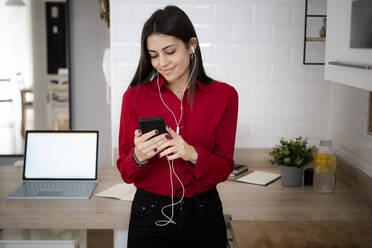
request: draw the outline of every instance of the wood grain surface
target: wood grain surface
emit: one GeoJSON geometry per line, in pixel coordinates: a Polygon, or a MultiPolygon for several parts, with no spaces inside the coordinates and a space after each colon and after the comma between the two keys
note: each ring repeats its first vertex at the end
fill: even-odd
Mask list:
{"type": "MultiPolygon", "coordinates": [[[[329,220],[350,221],[372,220],[372,209],[353,192],[342,183],[337,182],[335,194],[325,195],[314,192],[312,188],[306,186],[291,188],[281,186],[281,179],[267,186],[263,186],[227,181],[218,185],[218,189],[221,197],[225,214],[230,214],[233,220],[296,221],[325,221],[329,220]]],[[[71,229],[75,228],[88,229],[127,229],[129,221],[131,202],[105,198],[93,197],[89,200],[7,200],[6,197],[21,181],[22,167],[0,166],[0,228],[62,228],[71,229]]],[[[122,182],[116,167],[99,167],[99,178],[96,193],[122,182]]],[[[279,173],[279,168],[257,168],[261,170],[279,173]]]]}
{"type": "Polygon", "coordinates": [[[342,157],[337,156],[337,173],[336,175],[340,181],[346,185],[350,189],[356,193],[365,201],[372,207],[372,179],[360,170],[346,161],[341,158],[342,157]]]}
{"type": "Polygon", "coordinates": [[[266,248],[270,247],[283,248],[302,248],[309,247],[323,248],[327,247],[332,248],[336,247],[341,248],[356,248],[363,247],[368,248],[372,247],[372,221],[281,221],[236,221],[232,220],[231,226],[234,242],[236,248],[266,248]]]}
{"type": "MultiPolygon", "coordinates": [[[[124,229],[128,227],[131,204],[131,202],[105,198],[93,197],[89,200],[47,200],[31,199],[21,200],[15,199],[9,200],[5,197],[21,183],[22,173],[22,167],[6,166],[0,166],[0,228],[62,228],[71,229],[75,228],[84,229],[113,229],[117,228],[124,229]]],[[[98,178],[98,183],[95,192],[99,192],[116,184],[122,182],[116,167],[99,167],[98,178]]]]}

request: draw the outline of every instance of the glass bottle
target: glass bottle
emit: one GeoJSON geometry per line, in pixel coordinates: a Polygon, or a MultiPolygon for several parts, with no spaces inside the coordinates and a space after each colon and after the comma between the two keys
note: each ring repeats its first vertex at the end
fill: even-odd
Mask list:
{"type": "Polygon", "coordinates": [[[314,178],[314,188],[316,192],[323,193],[333,193],[335,189],[336,171],[336,159],[333,153],[331,152],[330,147],[332,147],[332,140],[320,140],[319,150],[315,157],[315,161],[317,165],[315,169],[314,178]]]}

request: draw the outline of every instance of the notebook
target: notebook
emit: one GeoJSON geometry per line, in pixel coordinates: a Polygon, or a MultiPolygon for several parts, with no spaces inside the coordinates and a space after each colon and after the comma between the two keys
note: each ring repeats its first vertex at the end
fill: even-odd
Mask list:
{"type": "Polygon", "coordinates": [[[113,198],[121,200],[133,201],[135,193],[136,193],[136,188],[133,184],[119,183],[103,191],[94,194],[94,196],[99,197],[113,198]]]}
{"type": "Polygon", "coordinates": [[[89,199],[95,189],[97,182],[98,144],[98,131],[38,131],[34,130],[26,132],[23,174],[23,182],[13,192],[8,195],[7,199],[23,199],[27,198],[36,199],[89,199]]]}
{"type": "Polygon", "coordinates": [[[281,175],[277,173],[273,173],[269,172],[254,170],[254,171],[238,179],[235,181],[247,183],[260,185],[265,186],[273,182],[281,177],[281,175]]]}

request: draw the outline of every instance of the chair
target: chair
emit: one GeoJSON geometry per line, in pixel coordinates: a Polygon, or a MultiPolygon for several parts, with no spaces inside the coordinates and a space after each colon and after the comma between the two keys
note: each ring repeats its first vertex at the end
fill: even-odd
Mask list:
{"type": "MultiPolygon", "coordinates": [[[[20,90],[21,98],[21,109],[22,113],[21,122],[22,122],[21,127],[21,133],[23,138],[25,137],[25,133],[27,122],[28,124],[28,119],[26,113],[27,109],[33,110],[33,92],[32,88],[26,88],[24,82],[22,73],[17,73],[16,75],[18,86],[20,90]]],[[[29,128],[29,129],[33,129],[33,125],[32,124],[29,128]]]]}

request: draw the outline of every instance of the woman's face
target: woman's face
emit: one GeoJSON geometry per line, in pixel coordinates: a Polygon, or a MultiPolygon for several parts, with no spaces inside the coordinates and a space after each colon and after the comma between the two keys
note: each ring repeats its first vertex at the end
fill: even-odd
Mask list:
{"type": "Polygon", "coordinates": [[[190,73],[189,69],[190,59],[190,49],[187,49],[183,41],[173,36],[156,33],[154,33],[147,38],[147,46],[149,54],[151,58],[151,62],[153,67],[163,76],[169,84],[186,84],[190,73]]]}

